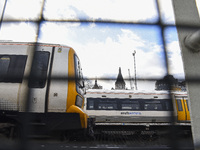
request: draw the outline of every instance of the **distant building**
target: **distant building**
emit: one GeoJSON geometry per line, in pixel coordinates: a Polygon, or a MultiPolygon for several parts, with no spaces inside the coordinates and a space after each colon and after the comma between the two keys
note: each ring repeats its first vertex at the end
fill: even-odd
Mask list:
{"type": "Polygon", "coordinates": [[[184,81],[180,82],[171,75],[166,75],[163,79],[159,80],[156,81],[155,86],[155,90],[171,90],[182,91],[186,90],[185,87],[185,83],[184,81]]]}
{"type": "Polygon", "coordinates": [[[102,89],[102,86],[99,86],[97,83],[97,79],[95,79],[95,83],[93,87],[91,88],[94,89],[102,89]]]}
{"type": "Polygon", "coordinates": [[[121,67],[120,66],[119,71],[116,82],[115,83],[115,89],[125,89],[125,82],[122,75],[121,71],[121,67]]]}

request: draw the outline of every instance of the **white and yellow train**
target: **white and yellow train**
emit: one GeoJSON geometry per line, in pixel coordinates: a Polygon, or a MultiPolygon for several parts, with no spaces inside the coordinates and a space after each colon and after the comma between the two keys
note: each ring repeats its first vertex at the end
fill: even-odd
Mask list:
{"type": "Polygon", "coordinates": [[[25,119],[23,117],[25,112],[30,115],[28,120],[35,123],[41,123],[45,124],[46,128],[50,130],[86,129],[88,125],[87,118],[88,120],[88,115],[83,111],[84,103],[84,96],[85,90],[80,61],[76,53],[71,47],[55,44],[32,43],[22,42],[0,42],[0,123],[4,123],[12,120],[11,122],[19,123],[25,119]]]}
{"type": "Polygon", "coordinates": [[[190,129],[190,116],[188,98],[186,92],[175,92],[169,93],[169,91],[145,91],[113,90],[88,90],[86,95],[85,102],[85,111],[91,118],[95,118],[95,125],[123,125],[146,126],[162,126],[173,125],[189,127],[190,129]]]}

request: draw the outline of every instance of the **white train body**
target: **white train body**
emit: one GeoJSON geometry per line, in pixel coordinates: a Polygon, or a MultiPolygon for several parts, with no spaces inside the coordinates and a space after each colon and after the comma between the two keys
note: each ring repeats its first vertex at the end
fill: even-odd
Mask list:
{"type": "Polygon", "coordinates": [[[114,124],[136,124],[149,123],[157,124],[172,123],[173,119],[177,122],[190,122],[182,119],[182,121],[178,120],[178,114],[177,110],[178,106],[176,104],[175,99],[181,99],[179,100],[187,99],[187,94],[184,92],[179,92],[178,94],[172,93],[172,101],[170,95],[167,91],[148,91],[150,92],[145,91],[111,90],[110,91],[106,90],[88,90],[85,96],[85,109],[89,117],[95,118],[97,124],[105,123],[114,124]]]}
{"type": "Polygon", "coordinates": [[[0,116],[6,114],[6,112],[26,112],[37,113],[42,115],[45,113],[76,113],[80,115],[79,120],[83,129],[87,127],[87,116],[83,110],[84,102],[84,96],[83,98],[84,91],[81,68],[80,63],[78,57],[75,52],[72,48],[67,46],[56,44],[31,43],[15,42],[1,42],[0,45],[0,112],[1,110],[0,116]]]}

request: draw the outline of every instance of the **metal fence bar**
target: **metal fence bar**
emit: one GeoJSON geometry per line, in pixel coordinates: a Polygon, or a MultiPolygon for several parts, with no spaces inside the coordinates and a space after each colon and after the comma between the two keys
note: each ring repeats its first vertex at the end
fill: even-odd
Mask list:
{"type": "MultiPolygon", "coordinates": [[[[135,25],[135,24],[147,26],[150,25],[155,25],[160,27],[161,29],[160,35],[163,46],[163,50],[165,58],[165,68],[168,75],[169,73],[169,68],[168,61],[169,63],[166,47],[166,40],[164,34],[164,30],[167,28],[165,27],[176,26],[172,24],[164,24],[162,21],[159,4],[159,0],[156,0],[157,9],[159,16],[158,22],[153,23],[143,22],[121,21],[113,21],[105,20],[101,21],[97,20],[93,21],[94,20],[83,20],[85,19],[77,20],[55,20],[57,19],[53,20],[46,19],[43,15],[45,0],[44,0],[41,9],[39,20],[29,20],[29,22],[36,23],[37,25],[37,36],[35,40],[36,43],[40,34],[41,28],[41,24],[44,22],[58,22],[79,23],[88,23],[109,24],[128,24],[135,25]]],[[[200,80],[197,75],[200,71],[195,68],[195,69],[189,66],[196,64],[198,69],[198,64],[200,63],[198,59],[198,55],[187,51],[188,50],[184,50],[188,52],[183,53],[184,62],[186,75],[186,78],[188,82],[188,88],[190,99],[191,100],[195,99],[195,103],[191,102],[192,114],[196,114],[196,109],[197,105],[195,105],[198,99],[196,93],[194,98],[193,95],[193,91],[197,92],[198,91],[196,90],[200,88],[198,84],[193,85],[192,83],[200,80]],[[188,60],[195,57],[197,59],[196,63],[192,62],[192,63],[188,60]],[[188,71],[189,73],[193,72],[195,78],[189,74],[188,75],[188,71]]],[[[193,22],[189,23],[188,22],[184,24],[180,22],[177,21],[176,27],[177,25],[179,32],[179,39],[182,44],[183,39],[181,39],[185,36],[180,35],[183,31],[184,35],[187,35],[189,33],[184,31],[186,30],[184,29],[196,29],[200,27],[200,23],[198,23],[194,24],[193,22]]],[[[1,19],[0,26],[0,30],[3,23],[12,23],[27,22],[27,20],[19,20],[15,19],[11,20],[7,19],[3,19],[4,14],[6,10],[6,6],[7,0],[6,0],[1,19]]],[[[194,136],[198,136],[194,138],[195,143],[199,143],[200,139],[199,134],[200,136],[200,130],[196,131],[195,126],[196,125],[200,124],[199,118],[195,118],[194,120],[193,118],[193,129],[196,133],[193,132],[194,136]]],[[[28,145],[26,135],[26,129],[23,133],[24,138],[22,138],[20,149],[28,149],[28,145]]],[[[174,133],[175,136],[171,136],[172,145],[172,149],[175,149],[179,146],[175,144],[176,140],[175,141],[176,135],[173,129],[169,132],[174,133]]],[[[150,78],[137,78],[137,80],[156,80],[157,78],[154,79],[150,78]]],[[[114,80],[117,78],[97,78],[100,80],[114,80]]],[[[54,77],[55,80],[61,80],[65,77],[57,76],[59,77],[54,77]]],[[[27,102],[27,111],[28,113],[30,107],[29,104],[29,99],[27,102]]],[[[25,118],[23,124],[27,125],[28,119],[29,118],[25,118]]],[[[175,0],[172,2],[179,2],[183,2],[179,0],[175,0]]],[[[187,17],[187,13],[185,13],[183,17],[187,17]]],[[[183,1],[186,3],[186,1],[188,6],[188,0],[183,1]]],[[[94,80],[96,78],[90,78],[90,80],[94,80]]],[[[171,84],[169,81],[169,86],[171,86],[171,84]]],[[[175,10],[178,8],[176,6],[175,10]]],[[[126,79],[124,80],[128,80],[130,79],[126,79]]],[[[175,13],[177,16],[176,12],[176,10],[175,13]]],[[[183,45],[180,46],[184,47],[183,45]]],[[[195,16],[194,19],[196,19],[195,16]]],[[[186,48],[181,48],[184,49],[186,48]]],[[[173,116],[172,119],[173,121],[173,116]]]]}
{"type": "MultiPolygon", "coordinates": [[[[200,61],[199,56],[200,56],[199,52],[194,52],[185,46],[185,38],[192,33],[196,31],[196,29],[187,29],[187,30],[180,27],[177,27],[179,39],[179,41],[181,48],[184,66],[186,81],[188,94],[190,101],[190,106],[192,130],[193,137],[195,149],[200,149],[200,130],[199,126],[200,122],[200,115],[199,108],[200,104],[199,97],[200,97],[199,93],[200,85],[198,80],[198,82],[192,82],[189,80],[197,77],[199,81],[200,74],[200,69],[199,65],[200,61]]],[[[186,20],[197,26],[199,26],[200,25],[200,21],[198,13],[195,2],[195,0],[191,0],[189,1],[185,0],[179,1],[181,0],[174,0],[173,3],[174,11],[175,13],[176,23],[180,24],[181,22],[183,25],[186,20]]],[[[194,40],[193,38],[192,41],[194,40]]]]}

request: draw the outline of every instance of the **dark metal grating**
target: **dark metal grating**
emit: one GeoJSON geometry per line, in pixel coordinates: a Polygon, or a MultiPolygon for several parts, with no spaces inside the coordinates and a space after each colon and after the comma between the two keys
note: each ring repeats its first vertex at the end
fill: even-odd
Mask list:
{"type": "MultiPolygon", "coordinates": [[[[136,136],[134,129],[130,128],[128,129],[118,128],[113,131],[112,130],[106,131],[107,128],[100,127],[96,129],[100,131],[95,140],[89,141],[90,140],[82,141],[83,140],[78,141],[77,139],[65,142],[59,142],[53,139],[48,139],[37,140],[33,142],[29,141],[26,135],[27,128],[21,131],[22,138],[16,143],[16,141],[5,139],[4,137],[0,137],[0,149],[36,149],[103,149],[107,148],[112,149],[158,149],[177,149],[181,148],[188,149],[193,149],[192,137],[187,137],[182,139],[182,135],[177,134],[177,129],[173,128],[166,129],[168,132],[164,134],[158,139],[148,137],[155,134],[149,133],[142,133],[140,137],[136,136]]],[[[126,24],[130,25],[134,25],[149,26],[154,25],[160,28],[160,36],[163,47],[165,67],[167,74],[169,74],[169,61],[166,48],[166,41],[164,33],[167,27],[175,27],[175,24],[167,24],[163,23],[160,10],[159,0],[155,0],[158,16],[159,16],[157,21],[152,23],[150,22],[145,22],[123,21],[98,20],[82,19],[78,20],[64,19],[60,20],[56,19],[46,19],[44,16],[45,0],[43,0],[41,6],[41,10],[38,19],[28,19],[30,20],[22,19],[4,19],[4,15],[6,11],[6,6],[9,0],[5,0],[1,18],[0,23],[0,31],[3,24],[8,25],[12,23],[16,23],[27,22],[35,24],[37,28],[37,36],[34,42],[37,42],[39,37],[41,33],[41,27],[42,23],[47,22],[60,23],[58,22],[67,23],[87,23],[106,24],[111,25],[115,24],[122,25],[126,24]]],[[[185,28],[198,28],[198,26],[194,26],[190,24],[186,25],[179,24],[178,26],[185,28]]],[[[27,124],[30,118],[24,114],[23,124],[27,124]]],[[[137,80],[159,80],[156,78],[137,78],[137,80]]],[[[98,78],[98,80],[115,80],[115,78],[98,78]]],[[[66,77],[58,76],[53,78],[55,80],[61,80],[66,77]]],[[[26,109],[28,113],[30,107],[29,100],[27,100],[27,107],[26,109]]],[[[187,79],[193,82],[199,81],[199,78],[194,79],[187,79]]],[[[90,78],[90,80],[95,80],[95,78],[90,78]]],[[[169,87],[170,85],[171,83],[169,81],[169,87]]],[[[74,80],[73,78],[70,80],[74,80]]],[[[173,116],[171,119],[173,120],[173,116]]]]}

